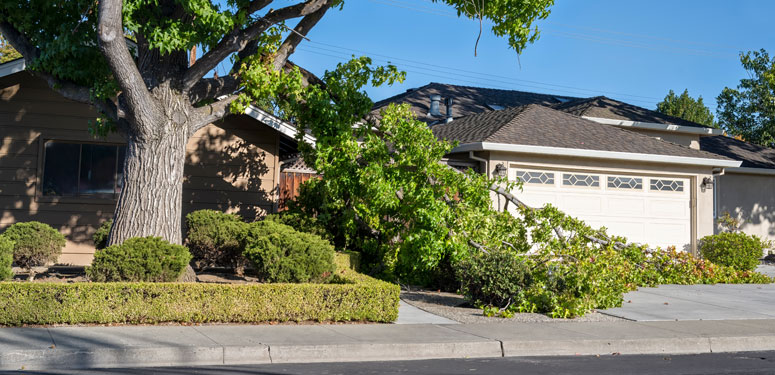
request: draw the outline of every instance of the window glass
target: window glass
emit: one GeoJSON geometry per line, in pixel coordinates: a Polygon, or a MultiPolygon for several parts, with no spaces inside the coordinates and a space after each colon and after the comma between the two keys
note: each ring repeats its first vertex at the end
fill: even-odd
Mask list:
{"type": "Polygon", "coordinates": [[[526,171],[516,171],[516,174],[519,179],[525,183],[532,184],[537,184],[554,185],[554,173],[550,172],[526,171]]]}
{"type": "Polygon", "coordinates": [[[642,190],[642,179],[633,177],[619,177],[609,176],[607,179],[607,184],[608,188],[625,189],[642,190]]]}
{"type": "Polygon", "coordinates": [[[81,157],[79,187],[79,194],[113,194],[115,189],[117,147],[113,145],[82,144],[81,157]]]}
{"type": "Polygon", "coordinates": [[[601,186],[600,185],[599,176],[595,175],[577,174],[569,174],[565,173],[567,174],[563,174],[563,185],[567,186],[597,187],[601,186]]]}
{"type": "Polygon", "coordinates": [[[120,193],[123,185],[123,174],[124,164],[126,152],[126,146],[118,146],[118,158],[117,162],[116,181],[116,193],[120,193]]]}
{"type": "Polygon", "coordinates": [[[679,180],[659,179],[651,179],[650,184],[650,190],[655,191],[662,191],[683,192],[684,188],[684,182],[679,180]]]}
{"type": "Polygon", "coordinates": [[[78,188],[78,166],[80,155],[80,144],[47,142],[45,145],[45,153],[43,179],[41,186],[41,191],[43,195],[59,196],[68,195],[76,195],[78,188]]]}

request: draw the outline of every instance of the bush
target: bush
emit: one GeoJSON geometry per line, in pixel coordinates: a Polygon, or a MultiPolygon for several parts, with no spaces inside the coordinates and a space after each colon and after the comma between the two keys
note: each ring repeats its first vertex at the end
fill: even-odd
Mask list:
{"type": "Polygon", "coordinates": [[[111,218],[110,220],[103,222],[93,235],[93,241],[96,249],[99,250],[104,249],[107,245],[108,240],[113,221],[111,218]]]}
{"type": "Polygon", "coordinates": [[[701,246],[700,249],[703,258],[717,264],[731,267],[738,270],[754,270],[759,263],[759,259],[763,256],[763,252],[767,244],[756,236],[750,236],[744,233],[738,232],[723,232],[715,235],[703,237],[700,241],[701,246]]]}
{"type": "Polygon", "coordinates": [[[510,251],[494,250],[487,253],[481,252],[473,255],[468,259],[459,263],[456,268],[456,273],[461,285],[461,292],[477,305],[495,306],[504,308],[514,302],[517,296],[525,290],[531,283],[531,271],[526,262],[525,257],[517,255],[510,251]]]}
{"type": "Polygon", "coordinates": [[[1,235],[0,236],[0,281],[10,279],[13,275],[12,269],[13,255],[14,243],[10,240],[1,235]]]}
{"type": "Polygon", "coordinates": [[[288,225],[298,231],[317,235],[330,241],[332,240],[331,235],[321,223],[314,216],[298,212],[285,211],[280,213],[268,215],[264,218],[264,221],[271,221],[276,223],[288,225]]]}
{"type": "Polygon", "coordinates": [[[91,266],[86,268],[86,273],[90,280],[97,282],[138,281],[153,282],[172,282],[177,280],[185,269],[191,259],[188,249],[183,246],[171,244],[158,237],[147,237],[143,238],[132,238],[119,245],[114,245],[96,252],[91,266]]]}
{"type": "Polygon", "coordinates": [[[332,274],[335,269],[334,262],[334,247],[326,240],[316,235],[296,231],[292,227],[271,221],[262,221],[251,224],[246,240],[245,256],[253,265],[259,278],[266,282],[291,282],[295,283],[310,282],[325,282],[332,274]]]}
{"type": "Polygon", "coordinates": [[[13,259],[18,266],[29,270],[33,267],[44,266],[48,263],[56,262],[60,255],[66,243],[65,237],[55,229],[46,224],[34,221],[29,222],[17,223],[8,228],[3,235],[9,240],[14,242],[13,259]]]}
{"type": "Polygon", "coordinates": [[[199,210],[186,215],[186,223],[188,228],[187,243],[193,257],[194,267],[198,269],[209,267],[220,267],[233,268],[238,274],[242,274],[249,261],[243,256],[244,248],[244,240],[249,225],[243,222],[238,215],[228,214],[213,210],[199,210]]]}
{"type": "MultiPolygon", "coordinates": [[[[400,288],[396,285],[373,279],[346,267],[336,271],[341,283],[337,284],[215,284],[193,283],[8,283],[0,289],[0,325],[53,324],[108,324],[112,323],[151,324],[170,322],[203,323],[251,323],[297,321],[357,321],[392,322],[397,318],[400,288]]],[[[337,254],[337,263],[347,263],[346,255],[337,254]]]]}

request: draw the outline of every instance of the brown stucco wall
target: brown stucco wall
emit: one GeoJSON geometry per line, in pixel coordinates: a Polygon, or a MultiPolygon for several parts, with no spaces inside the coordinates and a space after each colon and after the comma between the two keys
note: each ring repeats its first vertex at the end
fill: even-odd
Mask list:
{"type": "MultiPolygon", "coordinates": [[[[43,143],[47,140],[63,140],[80,142],[125,143],[119,135],[113,134],[104,139],[95,139],[88,134],[88,123],[96,117],[96,112],[90,106],[65,99],[49,88],[46,83],[24,71],[0,79],[0,210],[0,232],[15,222],[36,220],[49,224],[63,233],[68,241],[59,262],[69,264],[86,264],[91,261],[93,250],[91,237],[100,223],[111,218],[115,207],[115,199],[105,199],[64,197],[56,198],[38,196],[37,190],[42,172],[43,143]]],[[[224,121],[199,130],[188,142],[183,197],[183,214],[199,209],[208,208],[237,213],[249,220],[273,211],[277,195],[278,145],[279,133],[246,116],[232,116],[224,121]]]]}
{"type": "MultiPolygon", "coordinates": [[[[775,175],[762,175],[737,173],[728,170],[724,175],[716,177],[717,211],[719,216],[728,211],[732,216],[742,220],[741,230],[746,233],[760,236],[766,239],[775,240],[775,175]]],[[[721,230],[717,226],[716,231],[721,230]]]]}

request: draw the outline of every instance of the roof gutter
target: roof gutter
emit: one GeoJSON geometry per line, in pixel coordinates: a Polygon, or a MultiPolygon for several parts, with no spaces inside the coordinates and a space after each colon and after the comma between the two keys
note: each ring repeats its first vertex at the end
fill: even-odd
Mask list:
{"type": "MultiPolygon", "coordinates": [[[[297,128],[293,125],[288,123],[265,111],[257,107],[251,105],[245,110],[245,114],[273,128],[283,134],[291,138],[295,138],[298,132],[297,128]]],[[[306,142],[314,146],[316,143],[316,138],[306,133],[303,138],[306,142]]]]}
{"type": "Polygon", "coordinates": [[[657,163],[664,164],[675,164],[731,168],[739,167],[742,163],[741,161],[731,160],[723,160],[692,157],[621,152],[566,148],[556,147],[524,145],[493,143],[487,142],[477,142],[459,145],[450,152],[495,151],[513,152],[544,155],[554,155],[575,157],[620,160],[657,163]]]}
{"type": "Polygon", "coordinates": [[[599,123],[609,125],[642,129],[662,131],[667,131],[681,133],[703,135],[722,135],[723,131],[720,129],[685,126],[670,124],[653,123],[603,118],[587,116],[582,116],[582,118],[599,123]]]}
{"type": "Polygon", "coordinates": [[[762,168],[740,167],[735,167],[733,168],[727,168],[725,171],[729,173],[740,174],[767,175],[771,176],[775,176],[775,169],[762,168]]]}
{"type": "Polygon", "coordinates": [[[26,63],[24,58],[20,58],[0,65],[0,77],[4,77],[18,72],[24,71],[26,68],[26,63]]]}

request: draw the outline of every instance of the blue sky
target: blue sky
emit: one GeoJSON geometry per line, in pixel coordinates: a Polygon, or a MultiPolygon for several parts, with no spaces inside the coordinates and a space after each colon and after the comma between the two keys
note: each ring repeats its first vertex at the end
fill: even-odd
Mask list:
{"type": "Polygon", "coordinates": [[[746,74],[739,64],[738,52],[764,48],[775,54],[771,17],[775,12],[775,1],[734,0],[670,1],[557,0],[549,17],[538,23],[542,38],[527,47],[519,58],[503,38],[494,37],[486,27],[478,51],[478,57],[474,57],[474,44],[478,31],[478,22],[457,18],[452,8],[426,0],[347,0],[343,11],[331,11],[309,34],[310,41],[300,45],[292,60],[319,75],[353,55],[369,55],[380,65],[390,61],[407,72],[407,80],[401,85],[368,89],[372,99],[377,100],[432,82],[510,89],[586,97],[604,95],[652,109],[672,89],[680,93],[687,87],[693,97],[701,95],[715,113],[715,98],[725,86],[735,87],[746,74]]]}

